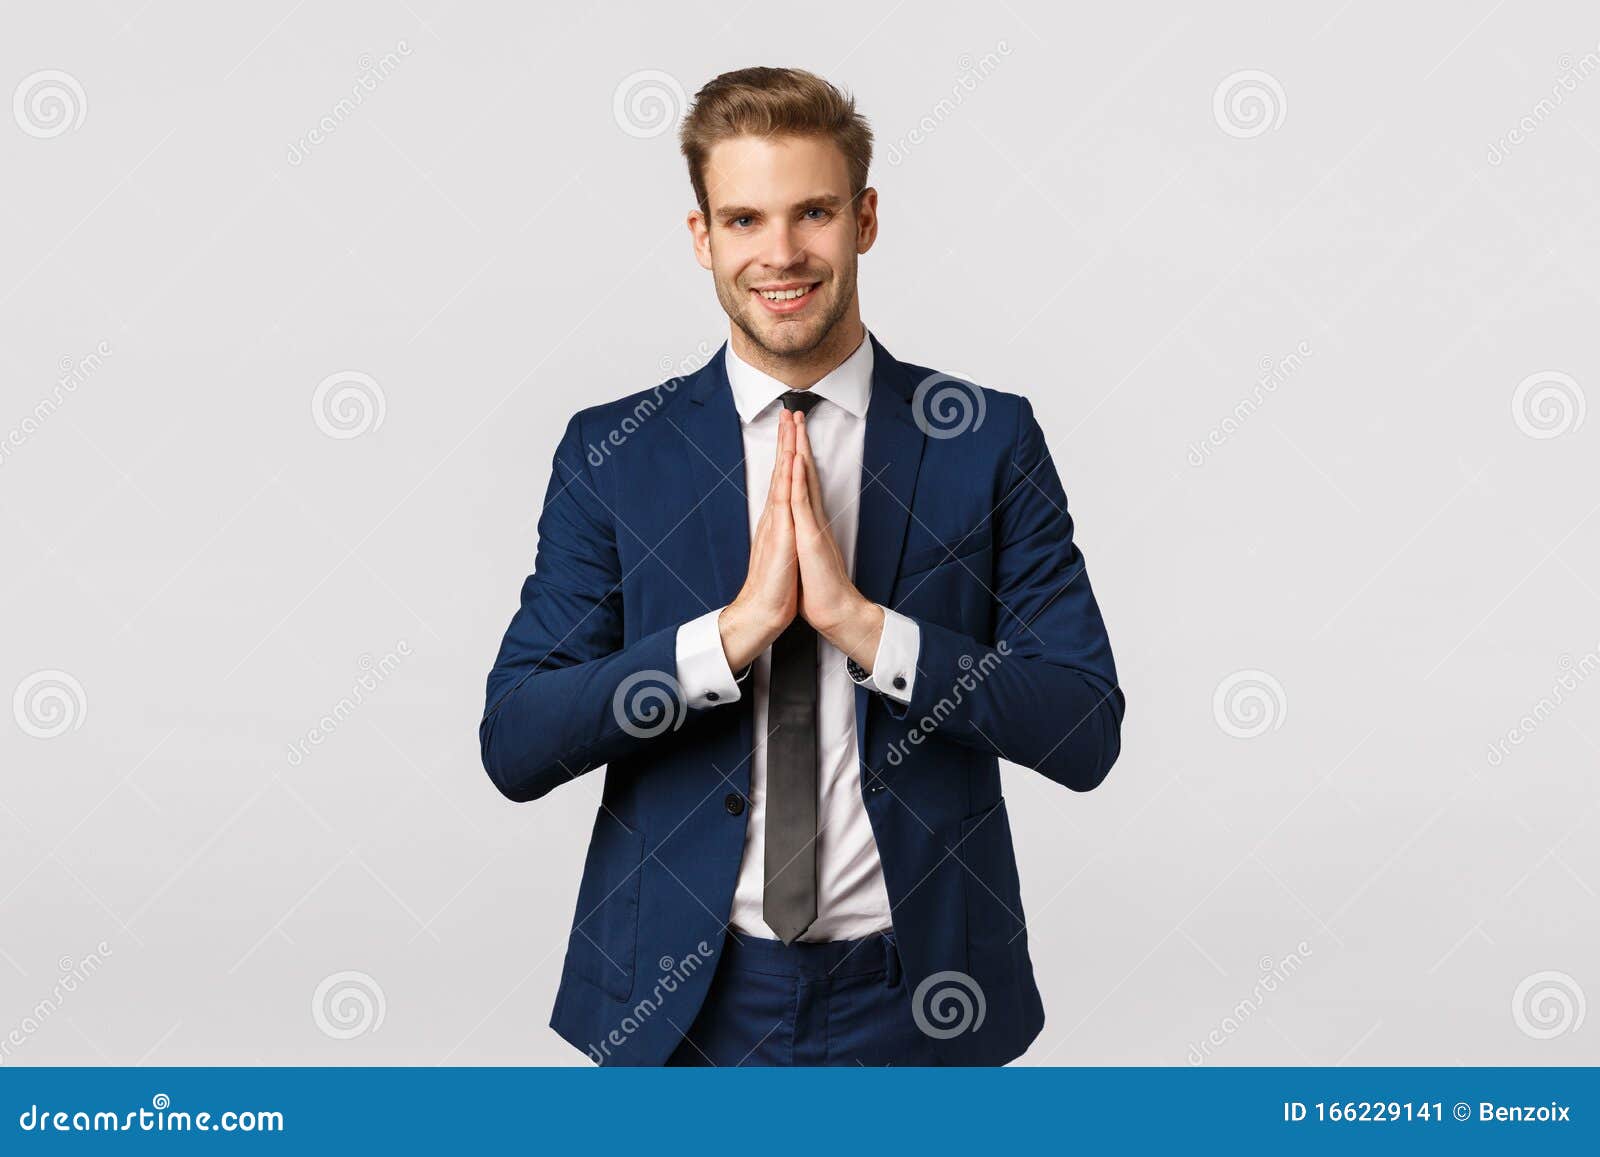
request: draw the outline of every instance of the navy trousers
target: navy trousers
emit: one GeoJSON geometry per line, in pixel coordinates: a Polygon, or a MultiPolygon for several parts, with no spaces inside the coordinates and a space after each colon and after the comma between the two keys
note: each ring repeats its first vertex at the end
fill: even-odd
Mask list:
{"type": "Polygon", "coordinates": [[[729,932],[703,1007],[666,1063],[675,1066],[822,1066],[827,1065],[900,1066],[937,1064],[929,1048],[930,1040],[917,1025],[892,932],[857,940],[784,945],[781,941],[729,932]]]}

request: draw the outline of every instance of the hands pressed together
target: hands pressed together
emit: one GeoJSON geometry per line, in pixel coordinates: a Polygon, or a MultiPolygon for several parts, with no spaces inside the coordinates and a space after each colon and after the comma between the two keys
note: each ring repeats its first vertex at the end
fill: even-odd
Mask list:
{"type": "Polygon", "coordinates": [[[829,527],[803,412],[780,410],[777,454],[767,501],[752,537],[747,578],[737,597],[719,614],[718,625],[729,666],[737,672],[773,643],[798,614],[826,640],[871,673],[884,623],[883,609],[863,596],[850,580],[845,559],[829,527]]]}

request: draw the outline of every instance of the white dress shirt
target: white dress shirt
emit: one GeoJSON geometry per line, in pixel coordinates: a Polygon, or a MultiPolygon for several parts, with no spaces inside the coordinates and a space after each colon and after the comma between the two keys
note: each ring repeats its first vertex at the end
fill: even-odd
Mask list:
{"type": "MultiPolygon", "coordinates": [[[[857,683],[847,671],[847,656],[818,634],[818,916],[800,939],[807,941],[855,939],[892,928],[889,903],[874,835],[863,803],[856,731],[855,690],[857,683]]],[[[805,417],[830,526],[853,580],[866,419],[871,390],[872,344],[865,337],[853,354],[809,389],[821,399],[805,417]]],[[[763,918],[766,749],[771,648],[757,656],[752,672],[755,748],[752,752],[747,833],[730,919],[735,931],[779,940],[763,918]]],[[[728,343],[726,367],[742,429],[751,539],[768,498],[779,428],[780,396],[791,388],[739,358],[728,343]]],[[[718,623],[719,608],[681,626],[676,637],[677,678],[686,700],[697,708],[738,701],[742,693],[723,651],[718,623]]],[[[911,700],[921,635],[914,621],[884,607],[884,625],[872,672],[860,684],[903,703],[911,700]],[[897,690],[891,681],[897,676],[905,681],[897,690]]]]}

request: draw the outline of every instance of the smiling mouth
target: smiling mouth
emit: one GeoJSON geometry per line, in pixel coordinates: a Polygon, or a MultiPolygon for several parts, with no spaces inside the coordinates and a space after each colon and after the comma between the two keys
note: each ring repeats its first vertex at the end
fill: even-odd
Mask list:
{"type": "Polygon", "coordinates": [[[821,282],[816,282],[775,289],[753,289],[749,291],[760,300],[768,311],[775,313],[792,313],[804,308],[821,282]]]}

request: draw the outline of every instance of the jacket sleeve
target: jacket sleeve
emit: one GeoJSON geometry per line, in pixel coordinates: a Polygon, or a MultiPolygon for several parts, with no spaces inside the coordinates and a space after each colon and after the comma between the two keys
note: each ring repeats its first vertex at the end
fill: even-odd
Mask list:
{"type": "Polygon", "coordinates": [[[1118,756],[1125,698],[1118,682],[1107,633],[1086,572],[1084,558],[1075,545],[1066,497],[1029,402],[1021,400],[1010,475],[994,515],[994,639],[987,642],[915,616],[921,635],[917,676],[908,705],[879,698],[891,716],[909,726],[905,737],[894,737],[891,746],[943,741],[977,749],[1033,769],[1076,791],[1090,791],[1104,780],[1118,756]]]}
{"type": "Polygon", "coordinates": [[[522,586],[520,607],[513,617],[487,681],[486,705],[479,732],[482,761],[491,780],[506,797],[519,802],[537,799],[555,787],[603,764],[641,751],[704,712],[689,708],[676,679],[675,644],[678,624],[671,624],[624,645],[622,581],[614,519],[599,494],[585,458],[579,417],[573,417],[555,453],[552,475],[538,526],[539,536],[534,569],[522,586]]]}

